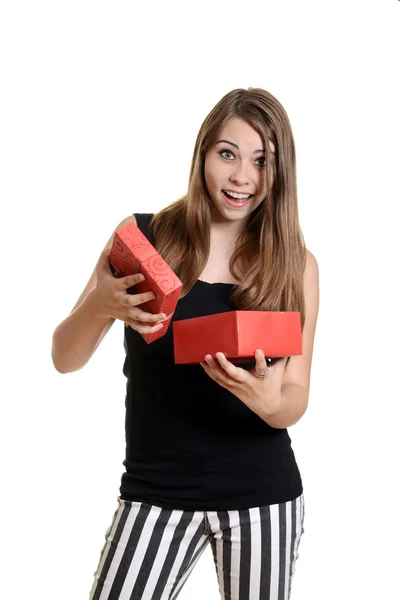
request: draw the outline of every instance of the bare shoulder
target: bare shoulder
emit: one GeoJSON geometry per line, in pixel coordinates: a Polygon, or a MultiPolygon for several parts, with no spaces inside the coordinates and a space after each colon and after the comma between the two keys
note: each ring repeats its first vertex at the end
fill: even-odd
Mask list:
{"type": "Polygon", "coordinates": [[[115,232],[117,230],[123,227],[129,223],[132,222],[136,224],[137,224],[137,221],[135,215],[134,216],[133,214],[126,217],[118,224],[113,233],[113,234],[110,239],[112,239],[115,232]]]}
{"type": "Polygon", "coordinates": [[[306,262],[303,277],[304,292],[306,305],[309,304],[308,299],[310,295],[314,296],[318,294],[319,288],[319,268],[317,260],[314,254],[308,249],[306,249],[306,262]]]}
{"type": "Polygon", "coordinates": [[[319,268],[317,260],[313,253],[310,250],[306,249],[306,262],[303,279],[304,283],[305,308],[306,318],[308,326],[315,326],[317,318],[319,305],[319,268]]]}
{"type": "Polygon", "coordinates": [[[134,214],[133,214],[124,218],[121,222],[120,226],[122,226],[130,222],[135,222],[133,223],[137,224],[137,222],[136,218],[134,214]]]}
{"type": "Polygon", "coordinates": [[[305,273],[306,271],[308,277],[314,277],[318,276],[318,270],[319,272],[318,264],[317,260],[314,254],[308,249],[306,249],[306,264],[305,273]]]}
{"type": "Polygon", "coordinates": [[[104,249],[109,248],[113,245],[112,244],[114,237],[115,232],[126,225],[131,222],[137,224],[136,218],[134,215],[130,215],[126,217],[115,227],[115,228],[107,242],[104,248],[104,249]]]}

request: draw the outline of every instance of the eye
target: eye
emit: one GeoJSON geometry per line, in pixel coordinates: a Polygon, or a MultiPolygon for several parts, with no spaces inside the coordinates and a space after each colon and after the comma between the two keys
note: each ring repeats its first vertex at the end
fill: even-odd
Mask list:
{"type": "Polygon", "coordinates": [[[219,153],[223,158],[227,158],[226,157],[222,155],[225,153],[228,153],[232,155],[233,155],[233,152],[229,150],[223,150],[219,153]]]}
{"type": "MultiPolygon", "coordinates": [[[[220,155],[227,160],[231,160],[231,159],[224,156],[225,153],[232,154],[230,155],[234,156],[233,152],[230,150],[226,149],[219,152],[220,155]]],[[[261,168],[265,168],[266,166],[266,161],[265,157],[261,157],[256,160],[258,161],[264,161],[263,164],[257,164],[257,166],[261,168]]]]}

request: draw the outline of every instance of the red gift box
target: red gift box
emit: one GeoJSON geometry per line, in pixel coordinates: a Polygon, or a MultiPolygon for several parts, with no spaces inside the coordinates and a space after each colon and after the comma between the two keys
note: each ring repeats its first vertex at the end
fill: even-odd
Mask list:
{"type": "Polygon", "coordinates": [[[145,280],[128,289],[128,293],[136,294],[151,291],[155,294],[155,298],[140,305],[141,310],[154,314],[163,313],[168,317],[162,322],[163,326],[158,332],[150,334],[141,334],[146,342],[150,343],[165,335],[176,307],[183,284],[133,221],[115,232],[109,259],[111,268],[114,272],[115,276],[120,277],[135,274],[139,272],[144,275],[145,280]]]}
{"type": "Polygon", "coordinates": [[[232,362],[249,362],[255,360],[255,351],[260,348],[266,357],[274,358],[302,354],[302,343],[301,320],[300,312],[280,311],[249,311],[237,310],[207,316],[177,321],[173,322],[174,358],[176,364],[194,364],[204,360],[206,354],[210,354],[215,358],[216,352],[222,352],[232,362]]]}

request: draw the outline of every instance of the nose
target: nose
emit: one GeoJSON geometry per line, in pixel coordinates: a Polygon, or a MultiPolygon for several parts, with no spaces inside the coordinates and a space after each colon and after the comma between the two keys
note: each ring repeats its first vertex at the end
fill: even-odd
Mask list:
{"type": "Polygon", "coordinates": [[[230,180],[238,185],[245,185],[249,183],[250,181],[250,177],[248,173],[247,172],[246,166],[244,162],[241,162],[235,166],[232,173],[230,177],[230,180]]]}

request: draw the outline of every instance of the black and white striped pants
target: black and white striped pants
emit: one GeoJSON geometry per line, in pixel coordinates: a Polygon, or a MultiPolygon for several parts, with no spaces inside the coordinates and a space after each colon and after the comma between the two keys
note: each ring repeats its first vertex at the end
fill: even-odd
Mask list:
{"type": "Polygon", "coordinates": [[[201,511],[171,510],[140,502],[132,502],[118,498],[119,506],[114,514],[111,525],[105,534],[106,541],[103,548],[90,595],[90,600],[173,600],[177,598],[184,584],[207,545],[211,543],[221,599],[226,600],[289,600],[293,575],[301,536],[304,531],[304,494],[289,502],[242,510],[212,511],[201,511]]]}

